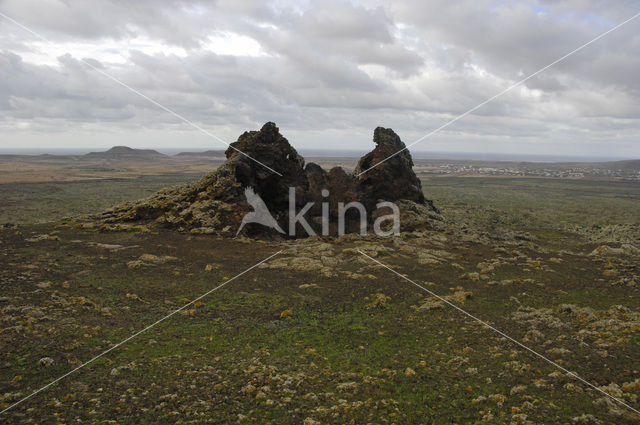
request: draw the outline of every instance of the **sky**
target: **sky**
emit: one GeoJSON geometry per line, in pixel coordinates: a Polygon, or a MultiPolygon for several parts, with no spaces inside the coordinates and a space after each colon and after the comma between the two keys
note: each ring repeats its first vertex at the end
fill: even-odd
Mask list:
{"type": "MultiPolygon", "coordinates": [[[[296,149],[330,149],[371,150],[374,127],[392,127],[408,145],[640,11],[638,0],[401,0],[397,1],[359,0],[300,1],[222,0],[0,0],[0,12],[40,35],[43,40],[0,15],[0,149],[102,149],[117,145],[145,148],[224,149],[225,145],[102,74],[98,69],[230,144],[244,131],[259,129],[265,121],[274,121],[296,149]]],[[[410,148],[414,151],[562,155],[640,158],[640,17],[410,148]]]]}

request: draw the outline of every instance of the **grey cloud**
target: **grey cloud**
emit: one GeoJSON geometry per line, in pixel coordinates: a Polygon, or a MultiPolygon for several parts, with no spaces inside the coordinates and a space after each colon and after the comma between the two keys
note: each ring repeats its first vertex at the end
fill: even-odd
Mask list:
{"type": "MultiPolygon", "coordinates": [[[[92,56],[82,58],[194,121],[234,133],[272,119],[298,135],[328,133],[341,142],[352,140],[356,145],[370,143],[364,136],[376,125],[392,126],[409,138],[416,138],[495,94],[634,13],[634,2],[587,0],[508,2],[496,0],[439,0],[384,2],[380,0],[304,2],[140,0],[72,0],[42,3],[34,0],[3,0],[0,10],[56,42],[119,40],[126,42],[140,35],[167,46],[166,53],[146,53],[135,46],[125,47],[129,60],[126,64],[111,63],[92,56]],[[224,56],[205,49],[207,38],[229,32],[253,38],[266,54],[261,56],[224,56]],[[185,56],[171,54],[168,46],[185,48],[185,56]]],[[[480,141],[490,149],[492,139],[527,140],[527,150],[536,139],[580,143],[588,136],[603,145],[615,133],[623,146],[634,146],[630,141],[638,135],[640,88],[640,49],[639,20],[530,80],[526,84],[478,110],[426,143],[424,147],[480,141]]],[[[138,96],[111,82],[70,54],[58,58],[56,67],[25,61],[34,48],[34,37],[0,18],[0,119],[3,130],[21,132],[12,123],[27,120],[35,127],[49,128],[56,119],[62,129],[93,122],[132,133],[139,128],[181,128],[179,121],[138,96]]]]}

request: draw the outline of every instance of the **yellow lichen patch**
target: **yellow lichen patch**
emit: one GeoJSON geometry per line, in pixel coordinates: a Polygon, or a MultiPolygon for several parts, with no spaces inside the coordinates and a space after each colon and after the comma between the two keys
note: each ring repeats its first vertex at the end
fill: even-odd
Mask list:
{"type": "Polygon", "coordinates": [[[165,256],[158,256],[151,254],[142,254],[139,258],[140,261],[153,263],[156,264],[162,264],[170,261],[174,261],[178,259],[176,257],[164,255],[165,256]]]}
{"type": "Polygon", "coordinates": [[[130,268],[138,268],[144,265],[144,264],[142,261],[138,260],[135,260],[127,262],[127,266],[130,268]]]}
{"type": "Polygon", "coordinates": [[[477,281],[481,279],[480,273],[476,272],[471,272],[469,273],[463,274],[458,277],[460,279],[466,280],[477,281]]]}
{"type": "Polygon", "coordinates": [[[133,293],[126,293],[126,297],[133,300],[140,301],[142,302],[142,300],[137,294],[133,293]]]}
{"type": "Polygon", "coordinates": [[[445,298],[451,301],[455,301],[459,303],[464,304],[466,300],[471,298],[473,292],[469,291],[457,290],[453,294],[446,297],[445,298]]]}
{"type": "Polygon", "coordinates": [[[280,313],[280,319],[286,319],[291,318],[293,313],[292,309],[286,309],[280,313]]]}
{"type": "Polygon", "coordinates": [[[432,310],[441,309],[444,307],[444,303],[440,300],[435,297],[432,297],[417,308],[420,310],[432,310]]]}
{"type": "Polygon", "coordinates": [[[216,264],[207,264],[205,267],[205,271],[209,272],[217,269],[220,268],[220,265],[216,264]]]}
{"type": "Polygon", "coordinates": [[[631,393],[631,392],[640,393],[640,378],[634,381],[630,382],[626,382],[622,384],[622,389],[624,392],[631,393]]]}
{"type": "Polygon", "coordinates": [[[372,294],[371,298],[373,299],[371,303],[367,304],[366,307],[368,309],[375,309],[373,308],[383,309],[387,307],[388,305],[388,301],[392,298],[381,293],[379,292],[380,293],[372,294]]]}

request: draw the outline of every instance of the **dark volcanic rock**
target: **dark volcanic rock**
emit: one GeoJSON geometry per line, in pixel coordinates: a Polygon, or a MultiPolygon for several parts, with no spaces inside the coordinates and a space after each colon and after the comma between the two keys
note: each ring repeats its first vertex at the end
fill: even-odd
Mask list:
{"type": "Polygon", "coordinates": [[[373,210],[377,201],[386,201],[409,200],[421,204],[427,204],[437,212],[431,201],[426,200],[422,191],[421,183],[413,171],[413,162],[410,154],[405,145],[397,134],[391,129],[377,127],[374,132],[373,140],[376,145],[375,149],[360,159],[354,172],[358,183],[358,188],[368,210],[373,210]]]}
{"type": "Polygon", "coordinates": [[[241,191],[248,187],[252,187],[258,195],[262,197],[270,211],[283,211],[288,209],[288,202],[289,188],[294,187],[299,191],[306,192],[308,185],[304,170],[305,161],[280,133],[278,127],[272,122],[267,122],[260,131],[251,131],[243,133],[236,142],[232,143],[225,153],[228,161],[221,167],[229,169],[236,183],[240,183],[241,191]]]}
{"type": "MultiPolygon", "coordinates": [[[[161,191],[149,199],[122,204],[102,214],[99,218],[107,228],[121,228],[128,223],[164,226],[194,233],[219,233],[233,236],[238,228],[247,236],[268,236],[288,232],[289,224],[290,190],[295,194],[295,215],[311,202],[304,216],[312,230],[321,235],[328,225],[329,234],[338,234],[339,203],[361,202],[367,210],[366,220],[369,226],[381,213],[375,210],[378,201],[398,201],[409,217],[407,231],[419,227],[435,217],[431,213],[438,210],[423,197],[420,181],[413,172],[411,155],[406,150],[359,176],[356,175],[405,147],[398,137],[391,129],[377,128],[374,133],[375,149],[360,160],[355,174],[349,174],[339,167],[326,171],[313,162],[306,165],[304,160],[281,134],[274,123],[268,122],[258,131],[245,132],[225,151],[227,161],[215,171],[206,175],[198,183],[161,191]],[[272,217],[257,219],[257,213],[264,205],[272,217]]],[[[359,232],[360,214],[355,207],[346,210],[346,232],[359,232]]],[[[295,230],[295,237],[307,236],[308,232],[298,223],[295,230]]]]}
{"type": "Polygon", "coordinates": [[[325,202],[329,204],[329,216],[333,218],[337,217],[337,210],[339,202],[347,203],[360,200],[357,187],[356,181],[353,176],[348,174],[340,167],[334,167],[328,173],[318,165],[314,163],[310,163],[305,167],[305,172],[308,183],[308,189],[306,195],[306,201],[315,203],[309,212],[319,215],[322,213],[321,208],[322,203],[325,202]]]}
{"type": "MultiPolygon", "coordinates": [[[[305,167],[305,172],[308,183],[308,188],[305,194],[305,201],[314,203],[309,210],[309,215],[314,220],[310,224],[316,233],[322,234],[322,218],[323,212],[322,208],[326,205],[329,222],[329,234],[334,235],[338,233],[337,223],[339,210],[337,204],[342,203],[346,205],[351,202],[360,201],[355,178],[351,175],[346,173],[341,167],[335,167],[327,172],[315,163],[310,163],[305,167]]],[[[345,227],[348,233],[358,231],[359,219],[358,212],[353,209],[348,209],[345,215],[345,227]]]]}

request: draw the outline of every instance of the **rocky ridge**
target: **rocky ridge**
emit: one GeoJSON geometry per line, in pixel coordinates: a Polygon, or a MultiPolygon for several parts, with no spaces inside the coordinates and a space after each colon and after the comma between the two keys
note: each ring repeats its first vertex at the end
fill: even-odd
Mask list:
{"type": "MultiPolygon", "coordinates": [[[[309,236],[309,229],[297,222],[294,229],[289,229],[289,216],[290,202],[295,205],[296,215],[309,206],[304,216],[313,232],[321,235],[324,231],[330,235],[338,234],[339,203],[359,202],[366,208],[366,226],[370,231],[376,218],[392,213],[390,208],[376,208],[380,201],[395,202],[399,209],[401,230],[405,231],[431,227],[434,221],[441,220],[439,210],[423,195],[420,181],[412,170],[413,161],[405,145],[393,130],[379,127],[374,132],[375,149],[360,159],[354,173],[350,174],[338,166],[326,171],[316,164],[306,162],[281,134],[274,123],[268,122],[258,131],[246,131],[225,152],[226,162],[196,183],[176,188],[164,189],[148,199],[121,204],[96,217],[106,229],[118,229],[133,224],[166,227],[194,233],[215,233],[231,236],[235,235],[246,214],[254,211],[255,205],[251,205],[247,188],[261,198],[278,225],[270,227],[255,223],[247,223],[240,233],[248,237],[264,236],[277,236],[280,232],[295,237],[309,236]]],[[[355,207],[345,212],[345,234],[361,231],[360,213],[355,207]]],[[[393,224],[386,220],[387,229],[393,224]]]]}

